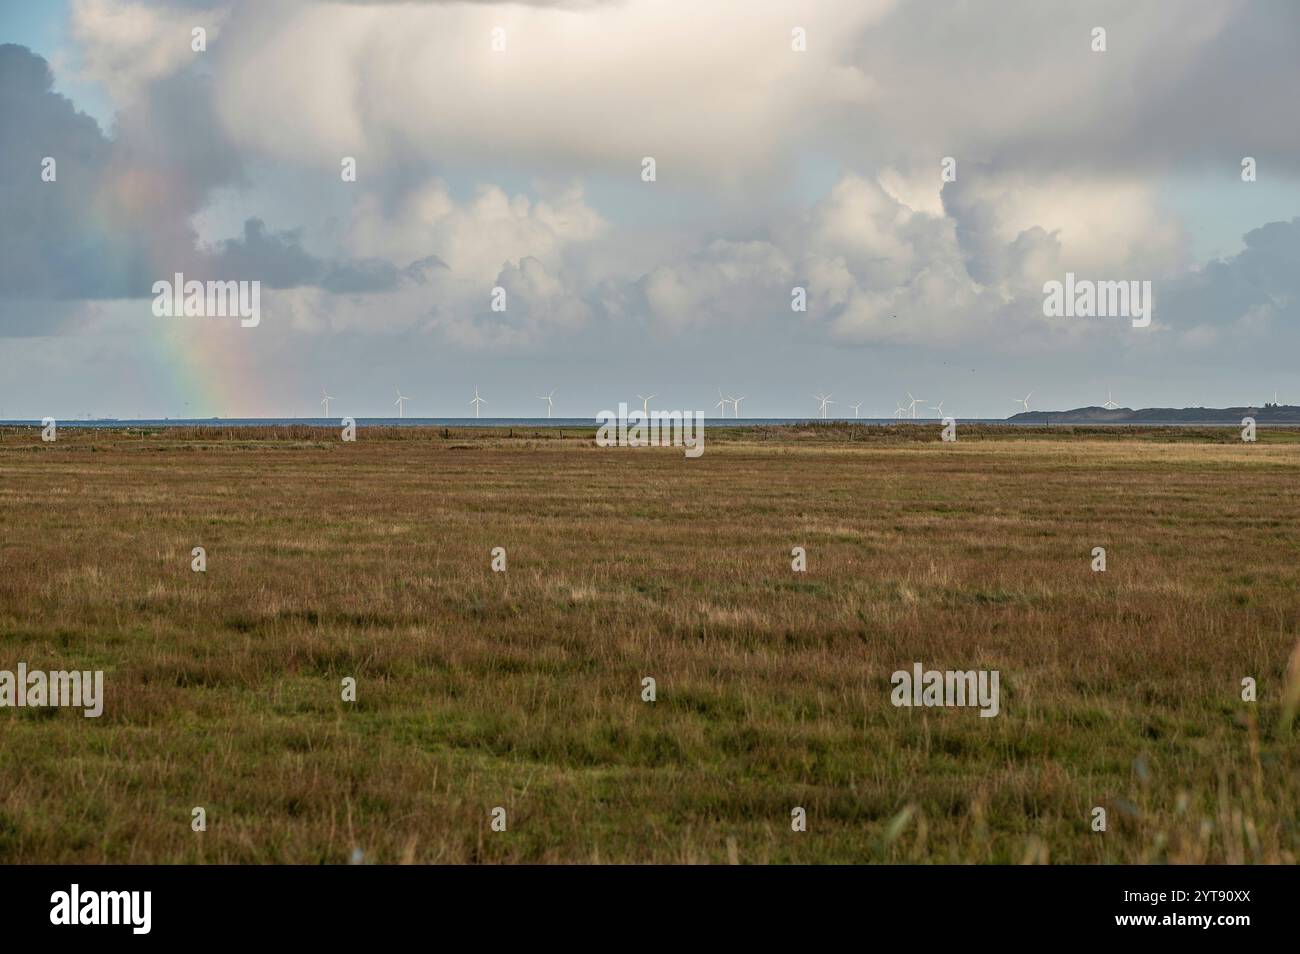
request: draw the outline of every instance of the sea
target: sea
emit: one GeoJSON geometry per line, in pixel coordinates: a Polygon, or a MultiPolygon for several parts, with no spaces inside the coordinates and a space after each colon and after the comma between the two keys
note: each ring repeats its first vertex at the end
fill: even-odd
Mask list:
{"type": "MultiPolygon", "coordinates": [[[[201,418],[124,419],[108,418],[55,419],[59,428],[188,427],[264,427],[285,426],[342,427],[341,418],[277,418],[201,418]]],[[[400,418],[381,417],[377,418],[357,417],[354,422],[360,427],[552,428],[596,428],[600,424],[593,418],[458,417],[400,418]]],[[[710,417],[705,419],[706,426],[735,428],[827,424],[889,425],[904,424],[925,424],[940,426],[939,418],[731,418],[710,417]]],[[[1220,420],[1193,421],[1129,420],[1120,422],[1027,420],[956,418],[959,425],[993,425],[1013,427],[1072,426],[1103,427],[1178,427],[1239,426],[1236,422],[1220,420]]],[[[0,426],[41,426],[41,421],[28,419],[0,420],[0,426]]],[[[1296,426],[1296,422],[1258,421],[1260,428],[1272,425],[1296,426]]]]}
{"type": "MultiPolygon", "coordinates": [[[[103,428],[144,427],[197,427],[296,426],[341,427],[341,418],[286,418],[120,419],[110,418],[80,419],[57,419],[58,427],[103,428]]],[[[376,418],[356,417],[357,427],[373,426],[396,427],[521,428],[594,428],[600,426],[593,417],[577,418],[467,418],[463,417],[409,418],[376,418]]],[[[793,418],[717,418],[705,418],[706,425],[712,427],[745,427],[832,424],[882,425],[904,423],[941,425],[938,418],[897,419],[893,418],[831,418],[827,419],[793,418]]],[[[959,424],[1019,424],[1002,419],[959,419],[959,424]]],[[[0,425],[42,426],[40,420],[0,420],[0,425]]]]}

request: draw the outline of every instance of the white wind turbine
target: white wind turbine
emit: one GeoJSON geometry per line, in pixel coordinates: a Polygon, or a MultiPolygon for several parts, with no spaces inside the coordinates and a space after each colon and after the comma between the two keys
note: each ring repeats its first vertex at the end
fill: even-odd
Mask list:
{"type": "Polygon", "coordinates": [[[404,402],[409,399],[401,394],[400,388],[396,389],[397,399],[394,403],[399,408],[399,418],[404,417],[404,402]]]}
{"type": "Polygon", "coordinates": [[[921,398],[917,398],[912,395],[910,391],[907,392],[910,402],[909,408],[912,419],[916,419],[916,411],[917,405],[927,399],[921,398]]]}
{"type": "Polygon", "coordinates": [[[937,414],[941,419],[943,415],[943,401],[939,401],[937,405],[932,406],[932,410],[936,411],[937,414]]]}
{"type": "Polygon", "coordinates": [[[1030,409],[1029,404],[1029,397],[1033,394],[1030,392],[1022,399],[1013,399],[1013,403],[1021,403],[1025,412],[1029,412],[1030,409]]]}
{"type": "Polygon", "coordinates": [[[548,404],[548,410],[547,417],[549,420],[552,416],[553,406],[553,396],[555,392],[555,388],[547,395],[538,397],[538,399],[546,401],[548,404]]]}
{"type": "Polygon", "coordinates": [[[643,401],[643,412],[644,418],[648,420],[649,416],[648,409],[648,401],[658,395],[653,393],[645,397],[639,394],[636,396],[643,401]]]}
{"type": "Polygon", "coordinates": [[[480,405],[487,403],[486,401],[479,396],[477,386],[475,386],[474,393],[474,398],[469,402],[467,402],[475,407],[475,415],[476,419],[480,417],[480,405]]]}
{"type": "Polygon", "coordinates": [[[723,397],[720,387],[718,391],[720,399],[715,406],[721,410],[721,417],[725,418],[725,409],[728,398],[723,397]]]}
{"type": "Polygon", "coordinates": [[[327,419],[329,416],[329,402],[334,399],[329,395],[325,389],[322,389],[323,398],[321,402],[324,407],[324,415],[327,419]]]}
{"type": "Polygon", "coordinates": [[[736,397],[727,396],[733,405],[734,417],[739,418],[739,405],[741,401],[745,399],[746,395],[740,395],[742,396],[736,397]]]}
{"type": "Polygon", "coordinates": [[[813,395],[814,399],[820,401],[820,414],[823,419],[827,419],[827,408],[829,404],[836,403],[831,400],[831,394],[822,395],[821,393],[813,395]]]}
{"type": "Polygon", "coordinates": [[[855,419],[859,418],[860,414],[860,408],[863,402],[859,400],[856,404],[848,405],[854,409],[854,417],[855,419]]]}
{"type": "Polygon", "coordinates": [[[896,418],[903,418],[907,413],[907,409],[900,404],[897,406],[895,414],[896,418]]]}
{"type": "Polygon", "coordinates": [[[1112,400],[1110,388],[1108,391],[1107,401],[1103,403],[1102,407],[1109,410],[1118,409],[1119,405],[1112,400]]]}

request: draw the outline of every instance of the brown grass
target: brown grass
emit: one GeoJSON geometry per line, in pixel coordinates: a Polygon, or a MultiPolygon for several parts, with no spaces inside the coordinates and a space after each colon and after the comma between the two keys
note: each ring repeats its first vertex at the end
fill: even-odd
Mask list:
{"type": "Polygon", "coordinates": [[[937,428],[810,427],[709,433],[704,457],[690,461],[678,450],[591,447],[591,432],[363,429],[355,445],[315,428],[63,431],[52,445],[29,428],[0,430],[0,667],[105,669],[107,711],[94,721],[73,710],[0,709],[0,862],[345,862],[358,847],[372,861],[739,862],[1295,862],[1300,758],[1294,733],[1297,627],[1297,433],[1263,429],[1259,445],[1242,445],[1234,430],[967,429],[955,446],[936,442],[937,428]],[[890,674],[917,661],[933,669],[999,669],[1002,715],[982,720],[974,709],[896,709],[889,704],[890,674]],[[1091,547],[1107,547],[1108,573],[1089,571],[1091,547]],[[191,547],[207,548],[208,573],[189,571],[191,547]],[[808,548],[808,573],[790,571],[793,545],[808,548]],[[510,830],[491,832],[489,810],[506,806],[510,830]],[[191,807],[207,807],[209,831],[190,831],[191,807]],[[339,700],[343,676],[359,681],[356,705],[339,700]],[[1089,830],[1093,806],[1108,808],[1109,831],[1089,830]],[[508,549],[508,573],[489,571],[494,546],[508,549]],[[1259,702],[1241,701],[1242,677],[1258,679],[1259,702]],[[794,805],[808,811],[807,833],[789,830],[794,805]],[[640,680],[657,679],[658,702],[641,702],[640,680]]]}

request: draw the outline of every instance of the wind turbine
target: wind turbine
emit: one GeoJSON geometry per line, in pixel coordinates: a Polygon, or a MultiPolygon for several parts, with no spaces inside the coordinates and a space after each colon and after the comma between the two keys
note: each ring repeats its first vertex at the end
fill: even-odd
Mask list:
{"type": "Polygon", "coordinates": [[[910,400],[909,410],[910,410],[912,419],[916,419],[916,409],[917,405],[927,399],[921,398],[915,398],[909,390],[907,393],[910,400]]]}
{"type": "Polygon", "coordinates": [[[329,396],[325,389],[322,389],[323,398],[321,402],[324,406],[324,415],[327,419],[329,416],[329,402],[334,399],[330,396],[329,396]]]}
{"type": "Polygon", "coordinates": [[[474,391],[475,397],[469,402],[467,402],[475,407],[476,415],[475,413],[476,419],[480,417],[480,404],[488,403],[479,396],[477,387],[476,385],[474,391]]]}
{"type": "Polygon", "coordinates": [[[936,411],[937,415],[941,418],[943,417],[943,412],[942,410],[944,401],[940,401],[937,405],[933,405],[931,409],[936,411]]]}
{"type": "Polygon", "coordinates": [[[907,413],[907,409],[900,404],[897,406],[895,414],[896,418],[900,418],[904,417],[907,413]]]}
{"type": "Polygon", "coordinates": [[[1013,403],[1021,403],[1025,412],[1029,412],[1030,409],[1028,400],[1032,393],[1031,391],[1022,399],[1013,399],[1013,403]]]}
{"type": "Polygon", "coordinates": [[[552,416],[553,406],[553,396],[555,392],[555,388],[547,396],[539,396],[538,399],[547,401],[548,405],[548,412],[547,417],[549,420],[552,416]]]}
{"type": "Polygon", "coordinates": [[[737,419],[739,416],[739,405],[740,401],[744,400],[746,396],[742,395],[738,397],[729,397],[733,405],[734,415],[737,419]]]}
{"type": "Polygon", "coordinates": [[[1108,388],[1108,394],[1107,401],[1101,406],[1105,409],[1111,410],[1120,408],[1119,406],[1111,397],[1111,392],[1108,388]]]}
{"type": "Polygon", "coordinates": [[[653,393],[647,396],[637,395],[638,398],[642,399],[643,403],[643,415],[646,420],[649,420],[648,407],[648,401],[658,395],[653,393]]]}
{"type": "Polygon", "coordinates": [[[394,403],[399,409],[399,418],[404,417],[404,401],[409,400],[410,399],[402,395],[401,396],[400,388],[396,389],[397,399],[394,403]]]}
{"type": "Polygon", "coordinates": [[[849,405],[854,411],[854,415],[855,419],[859,418],[860,414],[859,413],[861,405],[864,402],[860,401],[855,404],[849,405]]]}
{"type": "Polygon", "coordinates": [[[814,394],[813,397],[820,402],[820,413],[822,418],[826,420],[827,414],[827,406],[834,402],[830,400],[831,395],[814,394]]]}
{"type": "Polygon", "coordinates": [[[724,397],[719,387],[718,391],[720,399],[715,406],[721,410],[721,416],[725,419],[725,405],[729,399],[724,397]]]}

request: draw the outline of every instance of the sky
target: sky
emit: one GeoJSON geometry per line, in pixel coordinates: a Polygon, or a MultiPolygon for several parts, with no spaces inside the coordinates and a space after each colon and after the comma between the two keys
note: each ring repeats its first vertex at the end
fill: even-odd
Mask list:
{"type": "Polygon", "coordinates": [[[719,391],[742,396],[747,417],[815,417],[818,391],[832,395],[832,416],[891,417],[909,393],[959,419],[1010,416],[1027,393],[1035,410],[1091,406],[1241,406],[1274,399],[1300,404],[1300,123],[1300,5],[1288,0],[993,0],[581,0],[527,3],[336,0],[0,0],[0,418],[318,416],[327,389],[333,416],[392,416],[397,388],[408,397],[406,416],[467,416],[476,386],[487,416],[542,416],[553,389],[556,416],[588,418],[653,392],[655,407],[714,413],[719,391]],[[1044,315],[1044,283],[1077,279],[1152,283],[1152,321],[1044,315]],[[234,316],[159,317],[153,287],[180,272],[189,281],[260,282],[260,322],[247,328],[234,316]]]}

